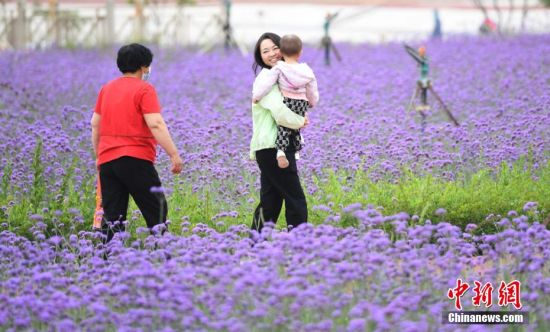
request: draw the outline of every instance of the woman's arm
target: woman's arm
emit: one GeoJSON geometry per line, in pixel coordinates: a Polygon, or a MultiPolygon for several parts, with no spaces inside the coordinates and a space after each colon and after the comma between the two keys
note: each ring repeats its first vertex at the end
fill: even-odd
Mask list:
{"type": "Polygon", "coordinates": [[[91,127],[92,131],[91,136],[92,145],[94,150],[94,154],[97,159],[99,140],[99,131],[101,119],[101,115],[102,111],[101,110],[103,91],[103,86],[98,95],[95,106],[93,115],[91,121],[91,127]]]}
{"type": "Polygon", "coordinates": [[[99,128],[101,119],[101,115],[97,114],[99,113],[94,112],[91,121],[91,127],[92,131],[91,135],[91,139],[94,152],[94,154],[97,158],[98,147],[99,141],[99,128]]]}
{"type": "Polygon", "coordinates": [[[160,113],[151,113],[147,114],[144,114],[144,118],[147,125],[154,137],[157,142],[166,152],[169,155],[172,165],[171,173],[178,174],[182,171],[183,162],[175,145],[171,137],[170,133],[164,120],[160,113]]]}
{"type": "Polygon", "coordinates": [[[290,110],[283,102],[283,98],[281,93],[277,85],[274,85],[269,93],[265,97],[260,100],[259,105],[264,108],[270,111],[271,114],[277,125],[285,127],[292,129],[299,129],[305,126],[306,122],[304,117],[298,115],[290,110]]]}

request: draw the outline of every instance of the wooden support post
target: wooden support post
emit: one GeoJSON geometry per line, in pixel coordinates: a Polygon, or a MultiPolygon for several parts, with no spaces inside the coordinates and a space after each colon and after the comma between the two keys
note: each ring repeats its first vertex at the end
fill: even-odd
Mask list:
{"type": "Polygon", "coordinates": [[[106,3],[106,15],[105,34],[105,38],[104,40],[107,45],[111,45],[115,43],[115,23],[114,4],[114,0],[107,0],[106,3]]]}
{"type": "Polygon", "coordinates": [[[12,44],[15,49],[22,49],[26,47],[27,37],[27,29],[25,1],[23,0],[17,0],[17,15],[14,20],[12,24],[12,44]]]}

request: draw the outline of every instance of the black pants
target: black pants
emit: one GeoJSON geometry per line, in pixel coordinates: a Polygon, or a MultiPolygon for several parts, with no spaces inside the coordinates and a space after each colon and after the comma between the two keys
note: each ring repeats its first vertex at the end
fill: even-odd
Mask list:
{"type": "Polygon", "coordinates": [[[289,162],[289,166],[283,169],[278,166],[276,157],[277,149],[265,149],[256,151],[256,159],[261,172],[261,180],[260,203],[255,211],[252,225],[252,229],[261,231],[263,225],[263,221],[269,221],[276,222],[279,216],[282,207],[283,199],[285,202],[287,225],[294,227],[307,222],[308,217],[307,202],[299,179],[295,156],[295,151],[286,151],[286,156],[289,162]]]}
{"type": "Polygon", "coordinates": [[[125,231],[121,221],[127,220],[127,212],[129,199],[129,195],[131,195],[142,214],[149,228],[166,221],[167,213],[167,203],[163,193],[151,193],[151,187],[160,187],[161,183],[157,172],[152,162],[132,157],[125,156],[100,165],[100,177],[102,197],[102,203],[104,212],[102,230],[107,236],[107,241],[110,241],[116,231],[125,231]],[[115,226],[109,227],[108,222],[117,222],[115,226]]]}

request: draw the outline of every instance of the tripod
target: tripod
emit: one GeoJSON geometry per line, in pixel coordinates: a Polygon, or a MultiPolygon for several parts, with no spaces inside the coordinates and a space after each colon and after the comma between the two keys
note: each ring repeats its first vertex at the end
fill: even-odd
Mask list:
{"type": "MultiPolygon", "coordinates": [[[[240,50],[243,55],[247,53],[246,49],[243,45],[239,45],[234,37],[231,22],[231,8],[232,0],[222,0],[224,7],[224,18],[220,15],[216,15],[214,18],[217,25],[220,30],[216,36],[208,42],[201,48],[201,52],[205,53],[213,49],[219,42],[223,43],[225,51],[227,52],[232,48],[240,50]]],[[[206,29],[210,24],[210,22],[205,28],[201,34],[202,35],[206,29]]]]}
{"type": "Polygon", "coordinates": [[[455,117],[452,114],[441,98],[436,92],[433,88],[430,80],[418,80],[417,84],[407,108],[407,114],[414,106],[416,111],[418,111],[421,116],[422,124],[422,128],[424,132],[427,116],[425,112],[430,110],[431,108],[427,101],[428,97],[428,91],[432,92],[431,93],[439,103],[448,117],[456,125],[454,126],[459,126],[459,124],[455,117]],[[415,101],[420,95],[420,104],[416,104],[415,101]]]}
{"type": "Polygon", "coordinates": [[[325,65],[330,66],[331,60],[330,61],[330,56],[331,52],[333,53],[336,59],[340,62],[341,62],[341,57],[339,52],[335,45],[332,42],[332,40],[330,36],[324,36],[321,41],[321,46],[324,50],[324,55],[325,65]]]}
{"type": "Polygon", "coordinates": [[[332,51],[339,62],[341,61],[341,57],[339,52],[333,43],[329,32],[331,23],[334,19],[339,13],[338,12],[332,14],[328,12],[325,18],[325,22],[323,26],[324,30],[324,36],[321,41],[321,46],[324,50],[324,55],[325,65],[330,66],[330,55],[332,51]]]}
{"type": "Polygon", "coordinates": [[[237,46],[235,40],[234,42],[233,31],[231,25],[230,17],[231,9],[231,0],[224,0],[225,15],[225,19],[222,26],[222,30],[224,35],[224,47],[226,51],[232,46],[235,47],[237,46]]]}
{"type": "Polygon", "coordinates": [[[417,84],[414,91],[407,108],[407,115],[411,108],[415,106],[415,110],[419,112],[421,116],[422,132],[424,132],[427,117],[426,112],[432,109],[428,103],[428,90],[432,94],[439,103],[448,117],[454,124],[456,126],[460,125],[449,109],[445,104],[440,96],[439,96],[434,89],[430,79],[428,76],[429,70],[428,60],[425,54],[425,48],[420,46],[418,52],[411,47],[405,44],[405,48],[410,55],[419,63],[420,69],[420,77],[417,81],[417,84]],[[415,100],[420,96],[420,104],[416,105],[415,100]]]}

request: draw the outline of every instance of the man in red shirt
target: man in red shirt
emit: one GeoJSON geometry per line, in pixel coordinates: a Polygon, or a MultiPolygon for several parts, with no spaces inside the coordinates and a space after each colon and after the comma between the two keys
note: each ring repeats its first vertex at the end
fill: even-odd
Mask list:
{"type": "Polygon", "coordinates": [[[139,44],[131,44],[122,47],[118,52],[117,65],[123,75],[109,82],[103,86],[99,94],[91,122],[92,130],[92,141],[99,169],[103,210],[104,210],[102,230],[107,237],[107,241],[111,240],[115,232],[124,231],[129,198],[130,194],[139,208],[149,228],[166,221],[167,211],[167,204],[163,193],[154,189],[162,186],[159,177],[154,166],[157,142],[170,157],[172,173],[179,174],[182,170],[183,162],[160,113],[161,109],[155,89],[147,80],[150,75],[153,55],[149,49],[139,44]]]}

